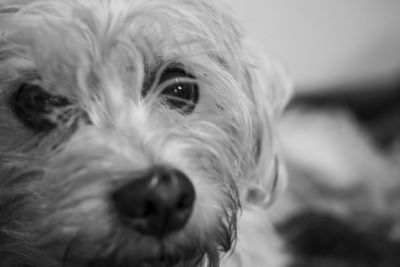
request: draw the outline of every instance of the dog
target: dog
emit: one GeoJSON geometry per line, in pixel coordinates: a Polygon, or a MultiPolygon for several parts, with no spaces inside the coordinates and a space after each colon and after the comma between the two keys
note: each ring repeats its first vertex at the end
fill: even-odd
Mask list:
{"type": "Polygon", "coordinates": [[[0,9],[0,170],[0,267],[90,267],[147,267],[244,266],[248,267],[285,266],[287,260],[281,242],[270,224],[266,210],[285,186],[285,173],[274,128],[275,121],[289,98],[291,85],[282,68],[271,59],[262,57],[227,7],[215,0],[0,0],[0,9]]]}

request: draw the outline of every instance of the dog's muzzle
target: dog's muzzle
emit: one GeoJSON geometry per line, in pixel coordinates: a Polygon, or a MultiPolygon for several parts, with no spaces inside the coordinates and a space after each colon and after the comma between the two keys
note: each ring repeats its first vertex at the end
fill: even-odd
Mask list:
{"type": "Polygon", "coordinates": [[[188,221],[192,212],[195,198],[195,191],[193,185],[185,174],[179,170],[166,167],[157,166],[137,177],[135,176],[131,181],[115,191],[112,195],[113,202],[123,222],[141,234],[155,237],[160,239],[174,232],[182,229],[188,221]]]}

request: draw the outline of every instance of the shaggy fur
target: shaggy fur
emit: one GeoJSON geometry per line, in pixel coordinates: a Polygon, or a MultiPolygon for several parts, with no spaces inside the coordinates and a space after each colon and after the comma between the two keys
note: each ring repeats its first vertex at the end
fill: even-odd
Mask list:
{"type": "Polygon", "coordinates": [[[286,102],[290,86],[279,67],[255,53],[225,7],[212,1],[195,0],[0,0],[0,266],[14,267],[105,266],[109,267],[182,266],[240,266],[251,267],[281,266],[287,261],[280,253],[280,243],[270,227],[265,210],[285,185],[273,128],[274,120],[286,102]],[[121,222],[110,200],[110,194],[133,178],[134,174],[160,165],[174,167],[184,172],[195,186],[196,198],[193,212],[185,228],[161,240],[141,235],[121,222]],[[192,113],[185,114],[163,103],[162,91],[176,81],[162,80],[162,72],[176,66],[191,74],[179,81],[196,84],[199,88],[199,101],[192,113]],[[35,84],[51,95],[65,100],[69,105],[47,112],[38,125],[38,114],[21,114],[25,110],[16,97],[25,83],[35,84]]]}

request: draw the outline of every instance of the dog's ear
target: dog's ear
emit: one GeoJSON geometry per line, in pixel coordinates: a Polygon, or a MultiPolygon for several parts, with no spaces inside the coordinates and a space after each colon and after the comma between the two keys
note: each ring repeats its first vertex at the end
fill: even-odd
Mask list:
{"type": "MultiPolygon", "coordinates": [[[[256,130],[255,136],[256,144],[255,163],[256,161],[256,171],[255,176],[247,191],[246,201],[252,203],[259,205],[270,205],[286,186],[286,172],[280,150],[279,140],[275,132],[276,128],[275,123],[284,109],[292,94],[292,84],[283,67],[274,60],[268,58],[259,54],[250,55],[250,63],[246,69],[246,85],[250,90],[250,94],[256,110],[253,123],[256,130]]],[[[254,48],[248,51],[256,51],[254,48]]]]}

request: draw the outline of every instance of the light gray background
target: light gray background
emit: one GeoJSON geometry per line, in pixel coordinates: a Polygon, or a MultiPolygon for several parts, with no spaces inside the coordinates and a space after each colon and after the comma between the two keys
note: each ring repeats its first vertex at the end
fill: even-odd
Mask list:
{"type": "Polygon", "coordinates": [[[396,71],[400,73],[400,0],[224,0],[234,11],[253,37],[259,41],[265,51],[282,60],[288,69],[295,82],[299,87],[310,88],[349,81],[356,81],[366,79],[381,79],[388,75],[392,75],[396,71]]]}

